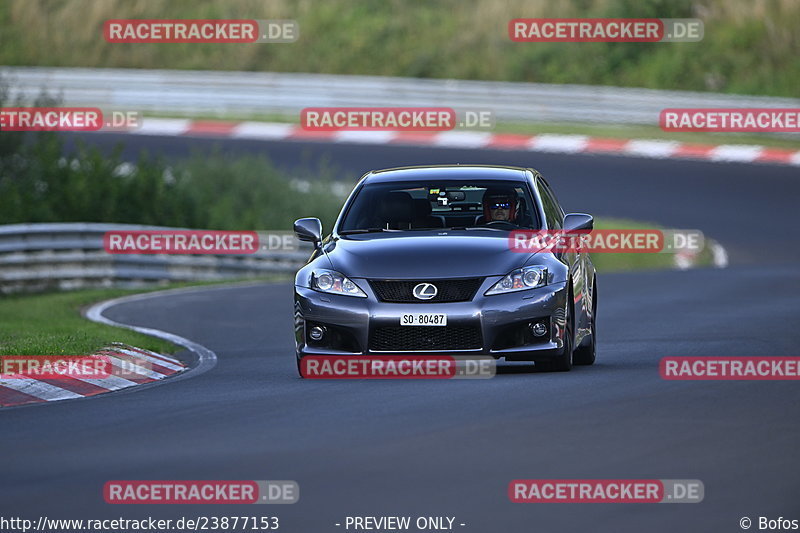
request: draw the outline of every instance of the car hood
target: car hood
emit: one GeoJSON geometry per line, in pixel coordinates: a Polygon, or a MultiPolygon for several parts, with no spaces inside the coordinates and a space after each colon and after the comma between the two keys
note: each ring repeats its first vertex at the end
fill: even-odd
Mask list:
{"type": "Polygon", "coordinates": [[[485,235],[466,233],[442,235],[441,231],[422,234],[378,234],[354,235],[340,238],[329,243],[326,250],[334,269],[351,278],[382,278],[405,279],[462,277],[483,277],[493,275],[504,275],[516,268],[522,267],[531,254],[510,251],[507,233],[485,235]]]}

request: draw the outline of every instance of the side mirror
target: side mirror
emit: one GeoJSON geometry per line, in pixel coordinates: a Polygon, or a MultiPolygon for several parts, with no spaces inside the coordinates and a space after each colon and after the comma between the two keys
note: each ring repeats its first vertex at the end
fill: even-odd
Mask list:
{"type": "Polygon", "coordinates": [[[293,228],[295,234],[300,241],[312,242],[316,245],[320,243],[322,239],[322,226],[321,221],[317,218],[310,217],[296,220],[294,223],[293,228]]]}
{"type": "Polygon", "coordinates": [[[569,231],[592,230],[594,222],[591,215],[580,213],[571,213],[565,215],[563,223],[563,230],[569,232],[569,231]]]}

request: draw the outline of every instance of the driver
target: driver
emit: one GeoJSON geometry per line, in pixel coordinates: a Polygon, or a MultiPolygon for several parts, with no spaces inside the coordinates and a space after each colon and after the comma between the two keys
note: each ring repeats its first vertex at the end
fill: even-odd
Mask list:
{"type": "Polygon", "coordinates": [[[490,188],[485,191],[482,202],[483,208],[483,219],[485,224],[494,221],[503,221],[511,223],[515,223],[516,217],[518,210],[518,198],[516,193],[513,189],[499,188],[490,188]]]}

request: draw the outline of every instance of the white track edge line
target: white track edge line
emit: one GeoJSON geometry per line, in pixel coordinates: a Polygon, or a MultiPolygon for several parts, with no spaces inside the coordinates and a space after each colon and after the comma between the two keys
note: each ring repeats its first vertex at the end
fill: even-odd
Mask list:
{"type": "Polygon", "coordinates": [[[198,364],[183,371],[170,376],[141,386],[158,384],[168,381],[173,381],[196,376],[213,369],[217,362],[217,355],[211,350],[200,344],[175,334],[154,328],[150,328],[126,324],[109,319],[103,315],[105,311],[114,306],[126,303],[139,301],[179,293],[199,292],[203,290],[212,290],[214,287],[188,287],[126,296],[97,303],[93,305],[85,311],[84,316],[91,321],[132,330],[143,334],[162,339],[182,347],[196,354],[198,358],[198,364]]]}

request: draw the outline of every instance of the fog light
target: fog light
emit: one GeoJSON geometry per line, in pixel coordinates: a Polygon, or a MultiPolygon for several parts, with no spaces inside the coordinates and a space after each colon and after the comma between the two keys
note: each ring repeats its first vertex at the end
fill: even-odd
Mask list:
{"type": "Polygon", "coordinates": [[[309,333],[309,337],[314,341],[319,341],[323,339],[325,332],[325,327],[315,326],[310,329],[309,333]]]}
{"type": "Polygon", "coordinates": [[[530,329],[534,336],[538,337],[542,337],[547,333],[547,329],[546,325],[542,322],[538,322],[530,325],[530,329]]]}

